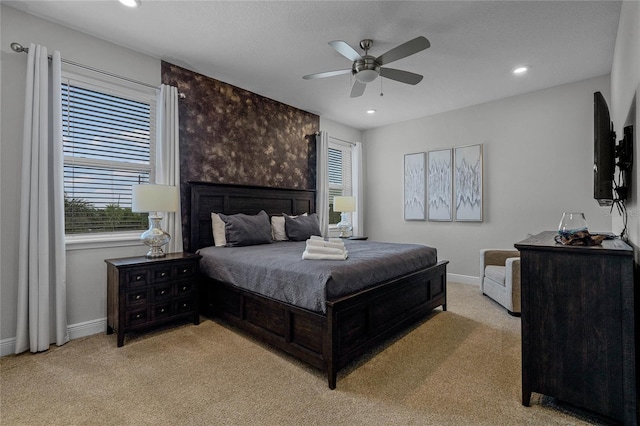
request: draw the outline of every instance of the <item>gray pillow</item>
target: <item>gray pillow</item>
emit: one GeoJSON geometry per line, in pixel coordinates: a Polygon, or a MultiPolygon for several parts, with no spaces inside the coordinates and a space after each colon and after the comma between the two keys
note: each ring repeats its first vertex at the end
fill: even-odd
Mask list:
{"type": "Polygon", "coordinates": [[[226,247],[233,247],[254,245],[272,243],[271,227],[268,214],[264,211],[260,211],[257,215],[251,215],[241,214],[229,215],[219,214],[220,218],[224,221],[225,227],[226,247]]]}
{"type": "Polygon", "coordinates": [[[304,241],[308,239],[313,235],[317,236],[321,236],[318,217],[316,213],[314,213],[307,216],[302,216],[292,217],[284,214],[285,222],[285,231],[288,238],[293,241],[304,241]]]}

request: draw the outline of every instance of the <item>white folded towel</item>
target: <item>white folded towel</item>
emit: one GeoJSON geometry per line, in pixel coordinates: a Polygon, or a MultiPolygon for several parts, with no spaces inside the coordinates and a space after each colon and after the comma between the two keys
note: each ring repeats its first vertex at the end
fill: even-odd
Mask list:
{"type": "Polygon", "coordinates": [[[312,246],[317,247],[327,247],[340,249],[344,249],[344,244],[342,241],[338,242],[329,241],[321,240],[311,238],[306,241],[306,246],[308,247],[312,246]]]}
{"type": "Polygon", "coordinates": [[[334,254],[325,254],[309,253],[306,249],[302,255],[302,259],[307,260],[346,260],[349,254],[345,251],[342,255],[334,254]]]}
{"type": "Polygon", "coordinates": [[[319,246],[311,245],[307,245],[306,247],[306,251],[310,253],[321,254],[331,254],[342,255],[346,250],[343,248],[339,248],[319,246]]]}

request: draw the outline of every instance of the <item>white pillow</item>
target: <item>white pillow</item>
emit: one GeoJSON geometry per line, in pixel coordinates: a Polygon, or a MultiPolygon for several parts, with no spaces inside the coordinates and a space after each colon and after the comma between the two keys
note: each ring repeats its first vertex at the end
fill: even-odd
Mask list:
{"type": "MultiPolygon", "coordinates": [[[[272,216],[271,219],[272,237],[274,241],[287,241],[289,240],[286,234],[285,227],[285,220],[284,216],[272,216]]],[[[305,213],[301,216],[307,216],[307,213],[305,213]]],[[[288,216],[294,218],[298,216],[296,216],[288,216]]]]}
{"type": "MultiPolygon", "coordinates": [[[[211,213],[212,225],[214,244],[217,247],[221,247],[226,245],[225,222],[221,219],[217,213],[211,213]]],[[[284,227],[284,221],[283,224],[284,227]]]]}

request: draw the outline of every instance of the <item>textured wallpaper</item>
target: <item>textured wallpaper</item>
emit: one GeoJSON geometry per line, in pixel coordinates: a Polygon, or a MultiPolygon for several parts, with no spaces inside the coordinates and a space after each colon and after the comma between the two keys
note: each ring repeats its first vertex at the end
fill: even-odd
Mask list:
{"type": "Polygon", "coordinates": [[[315,189],[315,134],[319,129],[319,116],[292,107],[163,61],[162,66],[162,82],[176,87],[186,97],[179,102],[180,129],[180,145],[181,189],[184,236],[188,235],[188,195],[187,180],[254,185],[288,188],[315,189]]]}

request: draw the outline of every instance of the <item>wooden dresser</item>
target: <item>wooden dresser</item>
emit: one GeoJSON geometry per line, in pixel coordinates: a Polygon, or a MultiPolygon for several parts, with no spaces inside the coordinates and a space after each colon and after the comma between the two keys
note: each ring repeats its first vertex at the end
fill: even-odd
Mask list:
{"type": "Polygon", "coordinates": [[[635,354],[633,256],[633,249],[619,239],[605,240],[601,246],[565,246],[554,241],[556,231],[546,231],[515,244],[521,255],[522,317],[522,404],[528,407],[532,391],[540,393],[605,415],[629,425],[637,425],[637,408],[635,354]]]}
{"type": "Polygon", "coordinates": [[[117,347],[123,346],[125,333],[150,327],[185,318],[191,318],[195,325],[199,323],[199,316],[197,298],[199,266],[200,255],[187,253],[169,253],[165,257],[152,259],[144,257],[134,257],[104,260],[107,264],[107,335],[117,331],[117,347]]]}

